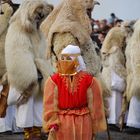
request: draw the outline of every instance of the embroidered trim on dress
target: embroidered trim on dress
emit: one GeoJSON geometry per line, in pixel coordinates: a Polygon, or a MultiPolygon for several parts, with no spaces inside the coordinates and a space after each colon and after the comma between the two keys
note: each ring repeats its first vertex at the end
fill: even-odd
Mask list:
{"type": "Polygon", "coordinates": [[[70,91],[68,92],[72,94],[73,94],[78,91],[82,80],[82,79],[88,74],[82,71],[73,76],[64,76],[60,75],[60,76],[62,79],[64,83],[66,90],[70,91]]]}

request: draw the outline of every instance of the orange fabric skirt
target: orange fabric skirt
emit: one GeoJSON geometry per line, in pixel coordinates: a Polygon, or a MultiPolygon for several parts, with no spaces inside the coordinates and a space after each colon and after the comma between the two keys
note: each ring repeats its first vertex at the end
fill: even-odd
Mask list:
{"type": "Polygon", "coordinates": [[[91,140],[93,139],[92,128],[92,123],[88,108],[83,108],[79,110],[60,110],[59,112],[60,126],[57,132],[56,133],[56,140],[91,140]]]}

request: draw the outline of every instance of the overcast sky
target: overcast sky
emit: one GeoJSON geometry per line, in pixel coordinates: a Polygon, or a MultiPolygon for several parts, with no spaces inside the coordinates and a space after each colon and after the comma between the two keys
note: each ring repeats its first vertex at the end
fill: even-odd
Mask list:
{"type": "MultiPolygon", "coordinates": [[[[101,5],[100,6],[96,6],[92,14],[92,17],[96,19],[100,19],[107,18],[108,20],[110,13],[114,12],[116,15],[118,17],[122,19],[135,19],[140,18],[140,0],[97,0],[99,1],[101,5]]],[[[62,0],[47,0],[48,2],[53,4],[56,5],[62,0]]],[[[16,1],[23,1],[21,0],[13,0],[16,1]]]]}

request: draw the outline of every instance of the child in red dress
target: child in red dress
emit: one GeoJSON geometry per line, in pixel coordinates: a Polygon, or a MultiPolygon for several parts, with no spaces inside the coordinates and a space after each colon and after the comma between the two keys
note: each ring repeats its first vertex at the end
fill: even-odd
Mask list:
{"type": "Polygon", "coordinates": [[[44,93],[44,100],[43,127],[45,132],[54,132],[57,140],[93,140],[96,133],[102,131],[106,130],[106,124],[102,96],[100,85],[96,78],[86,72],[86,68],[85,64],[81,55],[80,48],[77,46],[69,45],[62,50],[61,56],[58,62],[58,72],[50,77],[46,82],[44,93]]]}

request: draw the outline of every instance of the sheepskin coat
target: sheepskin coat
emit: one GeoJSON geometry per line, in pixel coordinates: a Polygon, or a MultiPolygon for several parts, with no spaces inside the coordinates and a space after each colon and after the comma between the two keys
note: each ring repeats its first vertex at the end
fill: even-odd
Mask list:
{"type": "Polygon", "coordinates": [[[140,83],[139,85],[140,81],[140,20],[138,20],[134,25],[134,31],[130,39],[129,40],[128,44],[126,48],[125,55],[126,53],[126,60],[127,76],[127,81],[126,96],[128,101],[130,101],[131,97],[135,95],[137,97],[140,99],[140,83]]]}
{"type": "Polygon", "coordinates": [[[10,21],[10,25],[7,33],[5,47],[5,52],[6,64],[10,86],[16,88],[16,90],[21,92],[22,93],[27,89],[28,89],[30,85],[34,84],[34,90],[33,88],[32,92],[37,92],[38,82],[38,70],[42,71],[39,66],[42,64],[41,68],[43,68],[45,72],[45,74],[42,73],[43,76],[48,74],[46,69],[44,68],[48,68],[47,62],[45,58],[46,43],[44,38],[41,32],[38,27],[38,22],[42,22],[40,18],[44,16],[45,17],[50,13],[52,9],[51,8],[45,1],[39,0],[25,0],[13,16],[10,21]],[[41,14],[41,17],[38,16],[41,14]],[[35,63],[40,63],[41,64],[37,64],[35,63]]]}
{"type": "Polygon", "coordinates": [[[2,4],[2,9],[4,13],[5,14],[0,14],[0,80],[5,73],[6,73],[5,58],[5,39],[9,23],[10,18],[13,12],[12,6],[11,8],[10,5],[6,3],[4,4],[2,4]]]}
{"type": "Polygon", "coordinates": [[[126,84],[126,77],[125,60],[124,52],[125,44],[125,31],[120,27],[113,27],[108,33],[105,39],[101,50],[103,66],[102,75],[105,82],[107,86],[110,90],[111,91],[112,76],[112,72],[115,72],[119,77],[123,79],[126,84]]]}

